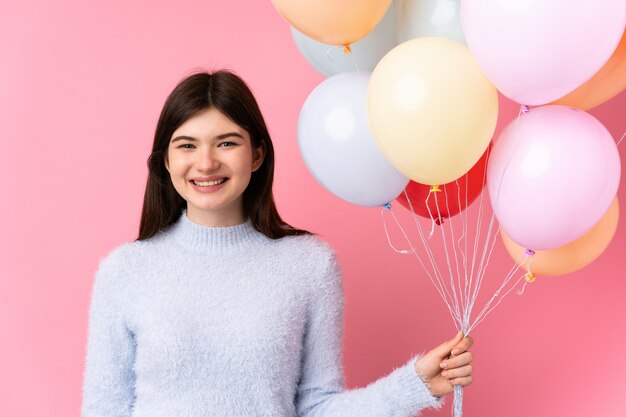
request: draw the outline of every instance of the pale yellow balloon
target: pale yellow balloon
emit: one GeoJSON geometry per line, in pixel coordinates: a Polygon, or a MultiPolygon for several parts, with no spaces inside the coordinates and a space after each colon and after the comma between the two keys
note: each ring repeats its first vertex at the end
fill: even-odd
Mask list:
{"type": "MultiPolygon", "coordinates": [[[[561,275],[577,271],[594,261],[606,250],[613,238],[617,229],[619,218],[619,203],[616,197],[602,219],[589,231],[575,241],[558,248],[542,251],[536,251],[530,264],[530,259],[522,262],[521,266],[528,271],[536,275],[549,276],[561,275]]],[[[500,233],[505,247],[512,258],[516,261],[523,259],[526,249],[516,243],[500,228],[500,233]]]]}
{"type": "Polygon", "coordinates": [[[434,185],[444,184],[456,180],[470,170],[486,150],[495,129],[498,113],[498,97],[496,89],[485,76],[465,45],[445,38],[425,37],[414,39],[400,44],[383,57],[373,72],[368,87],[368,112],[371,129],[384,156],[397,170],[418,183],[434,185]]]}
{"type": "Polygon", "coordinates": [[[309,37],[324,43],[336,45],[348,45],[365,37],[384,17],[391,4],[391,0],[317,0],[313,1],[297,0],[271,0],[278,12],[288,21],[290,25],[309,37]]]}

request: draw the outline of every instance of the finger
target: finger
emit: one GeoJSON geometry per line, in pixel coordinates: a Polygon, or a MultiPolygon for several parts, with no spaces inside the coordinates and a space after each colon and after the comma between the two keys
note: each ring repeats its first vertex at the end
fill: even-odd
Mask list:
{"type": "Polygon", "coordinates": [[[458,355],[468,350],[473,344],[473,340],[471,337],[467,336],[462,339],[457,345],[453,347],[452,352],[453,355],[458,355]]]}
{"type": "Polygon", "coordinates": [[[454,356],[441,362],[441,368],[446,369],[450,369],[455,368],[469,364],[470,364],[473,359],[473,354],[470,352],[465,352],[457,356],[454,356]]]}
{"type": "Polygon", "coordinates": [[[460,367],[452,369],[449,369],[442,372],[442,376],[449,379],[471,376],[472,372],[472,365],[465,365],[460,367]]]}
{"type": "Polygon", "coordinates": [[[459,332],[454,338],[447,341],[438,346],[431,350],[431,353],[434,353],[438,357],[442,359],[447,357],[450,353],[452,348],[456,346],[463,338],[463,333],[459,332]]]}
{"type": "Polygon", "coordinates": [[[468,377],[457,378],[450,380],[450,383],[453,385],[460,385],[465,387],[466,386],[470,385],[473,381],[473,377],[471,376],[466,376],[468,377]]]}

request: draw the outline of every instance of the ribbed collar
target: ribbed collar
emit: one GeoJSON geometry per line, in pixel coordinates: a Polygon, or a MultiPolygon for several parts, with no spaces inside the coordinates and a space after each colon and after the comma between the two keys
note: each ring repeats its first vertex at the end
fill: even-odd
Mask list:
{"type": "Polygon", "coordinates": [[[249,217],[244,223],[238,225],[222,227],[211,227],[195,223],[188,218],[185,208],[180,217],[172,225],[170,229],[171,235],[177,243],[186,248],[194,251],[206,253],[225,253],[235,250],[253,247],[261,243],[268,238],[260,232],[255,229],[249,217]]]}

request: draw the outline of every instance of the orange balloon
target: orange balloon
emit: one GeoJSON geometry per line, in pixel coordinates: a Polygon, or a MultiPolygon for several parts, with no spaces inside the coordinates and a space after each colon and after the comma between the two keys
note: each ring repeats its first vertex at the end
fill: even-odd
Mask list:
{"type": "Polygon", "coordinates": [[[521,266],[533,274],[546,276],[563,275],[580,269],[597,259],[609,245],[616,231],[619,217],[619,206],[617,196],[602,219],[587,233],[573,242],[558,248],[542,251],[536,251],[529,268],[530,258],[523,257],[526,249],[511,240],[500,227],[500,233],[505,247],[510,255],[515,261],[525,259],[521,266]]]}
{"type": "Polygon", "coordinates": [[[609,100],[614,97],[626,88],[626,30],[613,54],[604,66],[588,81],[567,95],[549,104],[560,104],[575,107],[583,110],[587,110],[597,106],[609,100]]]}
{"type": "Polygon", "coordinates": [[[391,0],[317,0],[313,1],[295,0],[271,0],[275,8],[288,22],[292,26],[309,37],[323,43],[335,45],[348,45],[357,41],[366,36],[384,17],[391,4],[391,0]]]}

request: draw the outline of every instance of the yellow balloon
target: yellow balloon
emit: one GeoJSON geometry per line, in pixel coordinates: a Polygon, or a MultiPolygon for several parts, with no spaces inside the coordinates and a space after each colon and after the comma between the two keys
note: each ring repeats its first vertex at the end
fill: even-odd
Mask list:
{"type": "MultiPolygon", "coordinates": [[[[604,216],[591,230],[576,240],[564,246],[550,250],[536,251],[529,266],[529,261],[523,262],[521,266],[536,275],[550,276],[567,274],[583,268],[598,258],[606,249],[610,243],[616,231],[619,218],[619,204],[617,196],[604,216]]],[[[500,227],[500,233],[506,249],[514,260],[524,259],[525,248],[515,243],[500,227]]]]}
{"type": "Polygon", "coordinates": [[[406,176],[419,183],[433,185],[445,184],[457,179],[469,171],[486,150],[495,129],[498,113],[498,97],[496,89],[485,76],[465,45],[445,38],[423,37],[404,42],[393,49],[384,56],[373,71],[368,87],[368,113],[371,129],[384,156],[397,169],[406,176]]]}
{"type": "Polygon", "coordinates": [[[391,4],[391,0],[317,0],[313,1],[295,0],[271,0],[274,6],[281,15],[292,26],[309,37],[321,42],[334,45],[348,45],[357,41],[366,36],[382,20],[391,4]]]}

